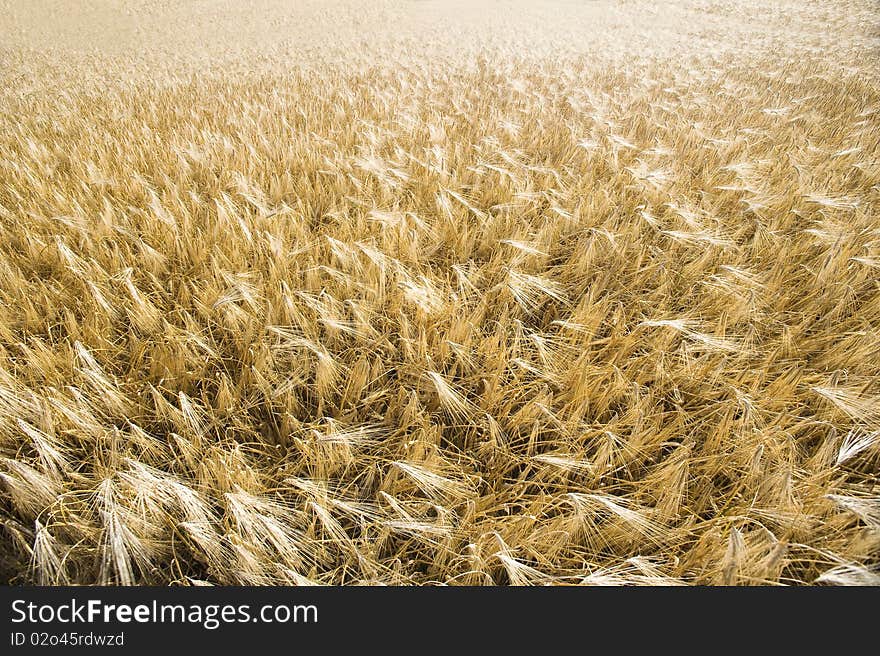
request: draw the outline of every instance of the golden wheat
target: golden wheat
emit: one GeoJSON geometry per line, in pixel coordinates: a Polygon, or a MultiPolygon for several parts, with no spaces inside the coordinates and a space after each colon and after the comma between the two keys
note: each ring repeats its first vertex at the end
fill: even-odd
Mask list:
{"type": "Polygon", "coordinates": [[[215,2],[206,21],[189,3],[2,1],[0,107],[0,574],[5,582],[131,584],[878,584],[880,555],[880,10],[870,0],[761,3],[754,0],[547,2],[215,2]]]}

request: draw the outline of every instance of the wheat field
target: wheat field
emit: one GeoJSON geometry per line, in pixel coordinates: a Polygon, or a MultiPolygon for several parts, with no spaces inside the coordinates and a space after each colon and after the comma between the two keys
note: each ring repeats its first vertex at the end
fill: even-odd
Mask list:
{"type": "Polygon", "coordinates": [[[772,585],[880,584],[880,8],[874,1],[593,1],[198,1],[0,0],[0,579],[8,584],[772,585]]]}

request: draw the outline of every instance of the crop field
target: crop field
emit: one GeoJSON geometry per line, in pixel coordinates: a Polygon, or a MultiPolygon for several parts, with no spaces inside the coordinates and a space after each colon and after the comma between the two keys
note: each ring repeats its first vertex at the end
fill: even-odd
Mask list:
{"type": "Polygon", "coordinates": [[[0,0],[0,581],[9,584],[244,585],[749,585],[880,585],[880,5],[872,0],[491,1],[391,0],[118,1],[0,0]]]}

